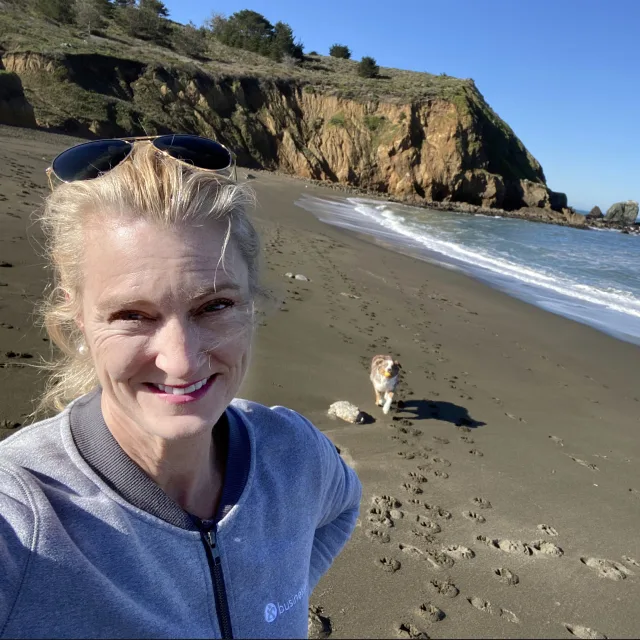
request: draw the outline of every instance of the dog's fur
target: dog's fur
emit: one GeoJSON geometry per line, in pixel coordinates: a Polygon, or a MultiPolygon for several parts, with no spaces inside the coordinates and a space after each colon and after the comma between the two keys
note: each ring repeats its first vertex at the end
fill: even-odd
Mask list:
{"type": "Polygon", "coordinates": [[[394,395],[395,390],[399,381],[399,372],[401,368],[400,363],[391,356],[387,355],[377,355],[372,358],[370,376],[375,392],[375,401],[377,406],[383,406],[383,414],[388,414],[394,395]]]}

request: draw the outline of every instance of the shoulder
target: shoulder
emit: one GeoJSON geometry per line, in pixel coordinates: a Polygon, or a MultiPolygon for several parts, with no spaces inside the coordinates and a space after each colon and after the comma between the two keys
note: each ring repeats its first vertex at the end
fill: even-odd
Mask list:
{"type": "Polygon", "coordinates": [[[64,455],[63,429],[69,424],[69,407],[62,412],[48,419],[36,422],[22,428],[17,432],[0,442],[0,464],[11,463],[20,467],[31,468],[37,468],[39,462],[43,461],[45,455],[50,462],[56,451],[64,455]]]}
{"type": "Polygon", "coordinates": [[[251,401],[240,399],[234,399],[231,404],[232,409],[238,412],[249,429],[251,438],[255,441],[256,445],[262,448],[266,447],[287,448],[290,452],[291,448],[312,447],[312,451],[317,451],[317,446],[324,450],[331,449],[338,455],[329,439],[305,417],[292,409],[278,405],[270,407],[251,401]]]}

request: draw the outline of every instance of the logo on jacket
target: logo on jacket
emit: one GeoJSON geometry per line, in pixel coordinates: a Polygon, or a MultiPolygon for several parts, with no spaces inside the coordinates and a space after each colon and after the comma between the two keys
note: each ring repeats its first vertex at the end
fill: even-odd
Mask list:
{"type": "Polygon", "coordinates": [[[264,615],[266,622],[271,623],[277,618],[278,612],[276,605],[272,603],[268,603],[265,608],[264,615]]]}
{"type": "Polygon", "coordinates": [[[298,603],[302,601],[306,588],[304,587],[283,603],[279,602],[273,603],[273,602],[266,604],[264,611],[264,617],[267,623],[271,623],[275,621],[278,615],[282,615],[291,609],[298,603]]]}

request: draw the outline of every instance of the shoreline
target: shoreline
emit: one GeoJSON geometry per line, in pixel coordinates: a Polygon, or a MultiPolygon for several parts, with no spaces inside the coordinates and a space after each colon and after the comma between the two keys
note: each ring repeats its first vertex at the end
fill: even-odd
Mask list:
{"type": "MultiPolygon", "coordinates": [[[[425,209],[471,215],[484,215],[490,217],[500,217],[527,221],[528,222],[568,227],[586,231],[597,230],[607,230],[634,235],[640,235],[640,221],[630,225],[614,222],[608,223],[602,219],[591,219],[569,206],[574,216],[579,216],[577,223],[570,220],[561,220],[562,213],[557,211],[534,207],[528,207],[517,210],[508,210],[497,208],[491,208],[464,202],[446,202],[418,200],[414,198],[399,198],[389,194],[373,191],[342,183],[333,183],[295,175],[287,174],[283,172],[240,167],[247,177],[255,174],[263,176],[271,176],[292,180],[349,196],[362,197],[425,209]]],[[[250,183],[252,178],[247,178],[250,183]]]]}
{"type": "MultiPolygon", "coordinates": [[[[364,482],[360,518],[353,537],[309,599],[331,623],[333,638],[393,637],[411,628],[434,637],[572,637],[566,626],[591,628],[609,637],[634,637],[640,625],[640,540],[640,441],[638,437],[640,400],[636,380],[640,349],[590,327],[540,309],[460,273],[374,245],[357,234],[322,223],[293,203],[304,193],[326,196],[333,191],[280,176],[262,175],[252,182],[259,204],[254,216],[266,249],[265,282],[279,301],[260,322],[250,370],[238,396],[299,411],[330,437],[364,482]],[[385,417],[375,405],[367,370],[372,355],[390,352],[402,363],[402,382],[397,394],[404,404],[385,417]],[[356,426],[327,417],[330,403],[347,399],[375,417],[374,424],[356,426]],[[289,280],[287,272],[304,274],[310,281],[289,280]]],[[[0,422],[22,423],[42,380],[28,364],[50,350],[30,315],[45,283],[41,262],[34,254],[29,215],[46,194],[45,167],[67,141],[42,134],[35,139],[5,136],[0,152],[4,160],[0,188],[7,199],[0,204],[0,259],[12,265],[0,272],[0,378],[4,391],[0,400],[0,422]]],[[[0,436],[15,432],[5,425],[0,436]]]]}

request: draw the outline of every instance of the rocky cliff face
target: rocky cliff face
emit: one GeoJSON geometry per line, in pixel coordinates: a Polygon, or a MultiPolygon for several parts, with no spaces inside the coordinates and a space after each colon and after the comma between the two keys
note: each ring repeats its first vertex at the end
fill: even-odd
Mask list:
{"type": "Polygon", "coordinates": [[[544,172],[508,126],[491,110],[471,80],[462,84],[456,95],[404,103],[349,99],[323,92],[304,82],[210,75],[194,65],[172,68],[97,55],[74,55],[50,57],[32,53],[5,53],[1,58],[6,69],[20,76],[39,125],[82,135],[110,136],[181,131],[213,137],[233,148],[241,165],[282,171],[299,176],[347,184],[387,194],[417,204],[425,201],[464,202],[494,208],[546,207],[560,209],[566,206],[565,194],[555,194],[546,187],[544,172]]]}
{"type": "Polygon", "coordinates": [[[36,126],[36,122],[33,109],[25,97],[22,84],[18,75],[14,73],[3,70],[0,65],[0,123],[16,126],[31,127],[36,126]]]}

